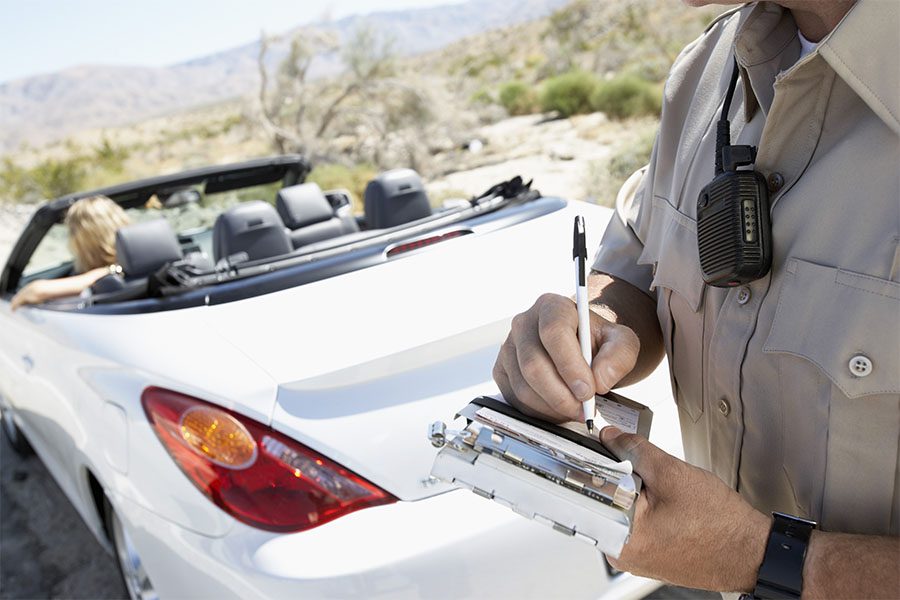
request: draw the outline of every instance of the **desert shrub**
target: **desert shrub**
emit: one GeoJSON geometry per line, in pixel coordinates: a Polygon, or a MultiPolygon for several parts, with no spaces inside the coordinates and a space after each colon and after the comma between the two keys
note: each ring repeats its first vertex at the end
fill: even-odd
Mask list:
{"type": "Polygon", "coordinates": [[[124,146],[114,144],[108,138],[104,136],[101,141],[100,145],[95,148],[94,153],[95,166],[113,172],[121,172],[125,162],[128,158],[130,154],[129,149],[124,146]]]}
{"type": "Polygon", "coordinates": [[[499,99],[500,103],[507,111],[511,115],[521,115],[530,114],[536,112],[539,104],[539,100],[536,93],[530,86],[523,82],[519,81],[511,81],[502,85],[499,92],[499,99]]]}
{"type": "Polygon", "coordinates": [[[591,96],[591,105],[595,110],[603,112],[609,117],[615,119],[622,119],[648,115],[658,115],[661,109],[661,93],[657,86],[635,75],[626,74],[599,83],[591,96]]]}
{"type": "Polygon", "coordinates": [[[28,174],[43,197],[49,199],[75,192],[83,188],[87,175],[84,158],[80,156],[61,159],[48,159],[31,168],[28,174]]]}
{"type": "Polygon", "coordinates": [[[563,117],[593,112],[593,108],[591,100],[598,86],[598,81],[595,76],[585,71],[576,70],[548,79],[544,83],[540,98],[541,109],[546,112],[555,111],[563,117]]]}
{"type": "Polygon", "coordinates": [[[36,189],[36,185],[30,177],[26,169],[16,164],[9,156],[3,158],[0,164],[0,201],[32,201],[38,199],[40,192],[36,189]]]}
{"type": "Polygon", "coordinates": [[[494,98],[488,89],[484,88],[480,88],[470,96],[469,103],[474,106],[482,106],[489,105],[494,103],[494,98]]]}
{"type": "Polygon", "coordinates": [[[324,190],[343,188],[351,191],[354,214],[363,214],[363,198],[366,184],[378,174],[373,166],[366,164],[357,165],[350,167],[339,164],[321,164],[316,166],[308,176],[307,181],[317,183],[324,190]]]}

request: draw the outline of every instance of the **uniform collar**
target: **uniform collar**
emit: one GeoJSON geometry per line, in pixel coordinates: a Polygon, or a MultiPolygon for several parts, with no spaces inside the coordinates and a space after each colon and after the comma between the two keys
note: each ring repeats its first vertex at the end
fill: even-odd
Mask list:
{"type": "MultiPolygon", "coordinates": [[[[813,53],[821,56],[842,80],[895,132],[900,134],[900,72],[896,60],[900,53],[900,37],[896,33],[900,28],[900,3],[869,0],[858,0],[841,22],[819,45],[813,53]]],[[[750,120],[759,106],[767,114],[774,96],[773,84],[778,73],[793,66],[800,55],[800,44],[795,21],[789,11],[771,2],[759,2],[745,7],[735,41],[735,51],[740,67],[747,96],[745,104],[746,118],[750,120]]]]}
{"type": "Polygon", "coordinates": [[[900,134],[900,68],[897,61],[900,53],[900,2],[876,2],[872,0],[859,0],[837,27],[821,43],[818,51],[836,73],[895,133],[900,134]]]}
{"type": "Polygon", "coordinates": [[[739,64],[746,96],[745,107],[746,118],[748,122],[759,107],[767,114],[774,98],[774,83],[777,75],[794,64],[800,56],[800,45],[797,33],[797,28],[791,13],[779,5],[772,2],[760,2],[747,6],[742,17],[735,40],[735,54],[739,64]]]}

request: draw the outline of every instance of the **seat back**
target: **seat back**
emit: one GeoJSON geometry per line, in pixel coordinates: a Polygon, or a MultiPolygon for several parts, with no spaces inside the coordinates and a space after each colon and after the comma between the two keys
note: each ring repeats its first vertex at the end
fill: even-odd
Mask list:
{"type": "Polygon", "coordinates": [[[339,236],[350,232],[345,221],[337,217],[331,204],[317,184],[313,183],[306,183],[284,188],[278,192],[276,199],[276,208],[288,229],[293,249],[339,236]]]}
{"type": "Polygon", "coordinates": [[[213,253],[216,262],[238,253],[246,252],[250,261],[260,260],[289,253],[293,250],[283,222],[274,208],[269,204],[261,200],[241,203],[220,214],[214,225],[213,236],[213,253]]]}
{"type": "Polygon", "coordinates": [[[116,234],[116,252],[117,260],[123,270],[126,281],[146,277],[168,263],[181,260],[183,256],[182,249],[174,232],[166,219],[161,218],[155,220],[136,223],[120,228],[116,234]]]}
{"type": "Polygon", "coordinates": [[[364,208],[368,229],[382,229],[397,226],[430,216],[432,212],[431,207],[420,176],[411,169],[398,169],[384,172],[368,183],[365,191],[364,208]]]}

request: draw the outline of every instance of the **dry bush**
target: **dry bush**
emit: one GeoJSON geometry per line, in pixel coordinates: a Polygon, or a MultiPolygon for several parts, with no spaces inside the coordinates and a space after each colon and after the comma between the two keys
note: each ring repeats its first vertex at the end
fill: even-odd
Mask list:
{"type": "Polygon", "coordinates": [[[599,83],[591,96],[591,105],[593,109],[605,113],[609,118],[622,119],[646,116],[659,116],[662,104],[662,92],[659,86],[632,74],[625,74],[599,83]]]}
{"type": "Polygon", "coordinates": [[[541,108],[545,112],[557,112],[560,116],[566,118],[578,114],[585,114],[593,112],[592,99],[599,85],[599,80],[593,74],[578,70],[574,70],[552,78],[544,82],[540,97],[541,108]]]}

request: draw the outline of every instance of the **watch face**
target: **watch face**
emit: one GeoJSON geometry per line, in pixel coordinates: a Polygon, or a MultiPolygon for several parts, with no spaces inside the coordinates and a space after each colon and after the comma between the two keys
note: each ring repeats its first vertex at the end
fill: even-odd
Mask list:
{"type": "Polygon", "coordinates": [[[776,520],[781,519],[790,522],[794,523],[799,524],[813,528],[817,528],[817,522],[792,515],[787,514],[778,512],[772,512],[773,516],[776,520]]]}

